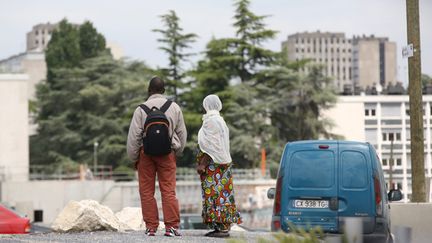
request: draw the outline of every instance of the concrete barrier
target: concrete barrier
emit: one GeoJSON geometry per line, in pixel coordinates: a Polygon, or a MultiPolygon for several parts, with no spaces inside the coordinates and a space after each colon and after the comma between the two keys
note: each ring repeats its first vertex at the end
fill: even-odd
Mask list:
{"type": "MultiPolygon", "coordinates": [[[[427,243],[432,242],[432,203],[391,203],[391,217],[392,231],[396,233],[407,227],[411,229],[411,243],[427,243]]],[[[405,243],[406,239],[402,241],[397,241],[397,243],[401,242],[405,243]]]]}

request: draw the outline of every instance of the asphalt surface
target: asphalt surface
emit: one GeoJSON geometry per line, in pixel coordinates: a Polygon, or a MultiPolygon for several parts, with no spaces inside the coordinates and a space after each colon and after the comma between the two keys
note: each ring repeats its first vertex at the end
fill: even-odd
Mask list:
{"type": "Polygon", "coordinates": [[[122,232],[109,232],[105,231],[82,233],[67,233],[63,234],[55,233],[35,233],[24,235],[0,235],[0,242],[11,243],[22,243],[35,242],[39,243],[72,242],[84,243],[85,242],[97,243],[126,242],[174,242],[178,243],[187,242],[203,242],[210,243],[227,242],[227,239],[236,239],[241,240],[244,242],[258,242],[259,239],[273,239],[271,232],[237,232],[232,231],[229,238],[215,238],[205,237],[204,234],[208,231],[202,230],[184,230],[180,232],[184,235],[180,237],[169,237],[163,236],[163,232],[157,232],[157,236],[153,237],[145,236],[144,231],[122,232]]]}

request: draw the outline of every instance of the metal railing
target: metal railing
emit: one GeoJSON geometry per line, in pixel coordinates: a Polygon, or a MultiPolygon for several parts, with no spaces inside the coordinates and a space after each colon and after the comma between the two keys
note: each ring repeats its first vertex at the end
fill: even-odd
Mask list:
{"type": "MultiPolygon", "coordinates": [[[[104,180],[127,181],[137,180],[137,173],[132,171],[126,172],[114,172],[111,166],[107,166],[99,165],[95,173],[89,169],[84,170],[80,169],[73,171],[69,171],[58,169],[54,171],[47,170],[44,166],[30,166],[30,170],[29,179],[32,180],[104,180]]],[[[268,169],[263,172],[259,169],[239,169],[232,169],[233,177],[237,180],[271,179],[270,172],[268,169]]],[[[176,177],[177,181],[196,181],[199,177],[194,168],[178,168],[177,170],[176,177]]],[[[0,180],[2,175],[2,169],[0,166],[0,180]]]]}

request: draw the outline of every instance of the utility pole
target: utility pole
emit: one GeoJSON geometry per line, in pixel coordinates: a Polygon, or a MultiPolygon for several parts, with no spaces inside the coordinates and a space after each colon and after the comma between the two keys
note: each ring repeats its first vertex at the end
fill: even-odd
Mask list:
{"type": "Polygon", "coordinates": [[[408,58],[409,70],[409,92],[410,114],[411,151],[412,175],[412,202],[426,202],[425,185],[424,152],[423,118],[422,86],[421,81],[421,62],[420,39],[419,14],[419,0],[406,0],[407,30],[408,44],[413,44],[414,51],[412,56],[408,58]]]}

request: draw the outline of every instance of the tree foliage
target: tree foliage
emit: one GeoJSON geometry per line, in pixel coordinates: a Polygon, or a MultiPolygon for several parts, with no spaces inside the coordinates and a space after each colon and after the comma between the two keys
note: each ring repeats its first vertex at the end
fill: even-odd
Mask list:
{"type": "Polygon", "coordinates": [[[79,67],[71,68],[59,68],[54,71],[55,77],[52,83],[48,82],[42,83],[38,86],[37,94],[39,111],[37,118],[38,128],[38,134],[31,138],[31,160],[33,164],[56,164],[68,162],[92,163],[93,159],[93,143],[97,141],[99,145],[98,159],[100,164],[112,165],[114,167],[129,164],[125,152],[126,136],[133,111],[143,101],[147,83],[152,74],[148,68],[142,63],[126,63],[114,60],[108,54],[84,60],[79,67]]]}
{"type": "Polygon", "coordinates": [[[165,29],[154,29],[153,31],[161,34],[163,36],[157,40],[163,45],[158,48],[165,52],[168,56],[169,63],[167,68],[162,69],[165,78],[168,82],[167,85],[169,90],[176,100],[178,95],[178,88],[183,88],[184,86],[182,81],[184,77],[184,71],[182,67],[182,62],[185,62],[191,54],[184,52],[184,50],[190,48],[190,44],[194,42],[197,37],[197,35],[193,33],[183,33],[183,29],[180,25],[180,20],[175,11],[170,10],[168,14],[162,15],[160,17],[164,25],[165,29]]]}
{"type": "Polygon", "coordinates": [[[45,52],[45,58],[47,65],[48,74],[47,77],[47,81],[51,82],[54,77],[53,70],[57,68],[73,68],[79,66],[82,60],[89,58],[98,56],[101,52],[107,52],[105,45],[105,38],[95,30],[91,22],[87,21],[80,26],[74,25],[68,22],[67,19],[63,19],[59,24],[57,29],[53,31],[50,41],[47,46],[47,50],[45,52]]]}

